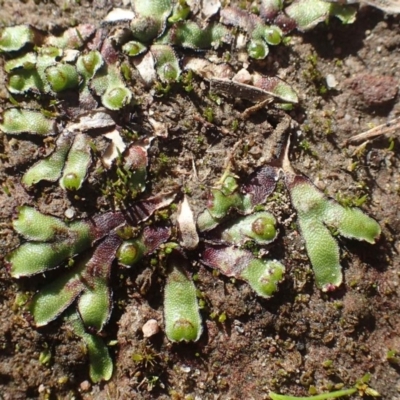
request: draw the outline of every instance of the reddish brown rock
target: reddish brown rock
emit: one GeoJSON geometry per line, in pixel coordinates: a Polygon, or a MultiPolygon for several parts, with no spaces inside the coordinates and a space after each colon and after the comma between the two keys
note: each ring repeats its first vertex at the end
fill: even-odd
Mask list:
{"type": "Polygon", "coordinates": [[[398,90],[398,81],[393,77],[363,73],[350,78],[345,81],[345,85],[353,91],[364,103],[368,107],[384,105],[392,100],[397,96],[398,90]]]}

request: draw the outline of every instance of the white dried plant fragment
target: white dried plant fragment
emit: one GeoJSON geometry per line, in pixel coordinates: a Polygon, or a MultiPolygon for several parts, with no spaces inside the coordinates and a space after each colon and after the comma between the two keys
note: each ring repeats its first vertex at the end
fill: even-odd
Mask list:
{"type": "Polygon", "coordinates": [[[71,49],[65,49],[64,52],[63,56],[62,61],[66,63],[75,63],[80,54],[80,52],[79,50],[71,49]]]}
{"type": "Polygon", "coordinates": [[[237,50],[241,50],[246,49],[246,47],[248,40],[248,36],[243,33],[239,32],[236,38],[236,46],[235,46],[237,50]]]}
{"type": "Polygon", "coordinates": [[[244,68],[242,68],[242,69],[238,71],[232,79],[232,81],[244,84],[251,84],[252,82],[252,77],[248,70],[244,68]]]}
{"type": "Polygon", "coordinates": [[[153,56],[151,52],[147,52],[144,56],[133,58],[133,62],[141,77],[144,82],[147,86],[150,86],[156,81],[157,77],[155,66],[155,61],[153,56]]]}
{"type": "Polygon", "coordinates": [[[183,70],[192,70],[196,74],[208,80],[215,78],[224,79],[230,79],[233,77],[234,73],[231,67],[227,64],[214,64],[207,60],[202,58],[190,57],[186,57],[183,62],[183,70]]]}
{"type": "Polygon", "coordinates": [[[194,15],[197,15],[200,11],[201,13],[201,17],[205,20],[207,20],[214,15],[220,10],[221,6],[221,2],[218,0],[186,0],[186,3],[189,7],[194,15]]]}
{"type": "Polygon", "coordinates": [[[93,130],[113,128],[115,127],[115,122],[109,114],[103,110],[100,109],[93,112],[93,111],[80,115],[77,121],[68,125],[68,130],[72,132],[75,131],[85,132],[93,130]]]}
{"type": "Polygon", "coordinates": [[[400,12],[400,1],[398,0],[364,0],[366,1],[361,1],[361,3],[365,3],[369,5],[377,8],[389,14],[399,14],[400,12]]]}
{"type": "Polygon", "coordinates": [[[213,77],[210,81],[211,91],[230,97],[235,97],[245,99],[254,102],[260,102],[272,97],[284,102],[293,103],[298,103],[298,95],[291,86],[279,78],[275,76],[270,77],[261,75],[256,73],[247,75],[245,72],[241,71],[239,77],[237,73],[234,79],[222,79],[218,77],[213,77]],[[250,81],[249,83],[240,83],[241,80],[250,81]]]}
{"type": "Polygon", "coordinates": [[[107,15],[104,19],[104,22],[113,23],[128,21],[131,21],[135,16],[134,12],[131,10],[129,10],[121,8],[113,8],[107,15]]]}
{"type": "Polygon", "coordinates": [[[342,4],[356,4],[354,3],[366,4],[379,9],[387,13],[388,14],[396,14],[400,13],[400,0],[323,0],[325,1],[342,4]]]}
{"type": "Polygon", "coordinates": [[[202,3],[201,12],[203,17],[207,20],[218,12],[221,7],[221,4],[219,0],[202,0],[201,3],[202,3]]]}
{"type": "Polygon", "coordinates": [[[180,245],[186,249],[190,250],[195,249],[198,245],[199,241],[199,237],[197,232],[196,225],[193,213],[186,195],[184,197],[178,208],[177,222],[179,231],[180,239],[180,245]]]}
{"type": "Polygon", "coordinates": [[[113,162],[118,156],[118,155],[123,153],[126,147],[126,145],[123,140],[119,132],[116,129],[103,135],[108,139],[112,141],[110,143],[107,147],[102,157],[102,163],[107,169],[111,168],[113,162]]]}
{"type": "Polygon", "coordinates": [[[165,123],[158,121],[151,117],[149,117],[148,120],[152,127],[154,131],[154,136],[157,137],[167,138],[168,136],[168,127],[165,123]]]}
{"type": "Polygon", "coordinates": [[[193,14],[193,15],[197,15],[201,9],[201,2],[197,0],[186,0],[186,4],[188,5],[190,9],[193,14]]]}

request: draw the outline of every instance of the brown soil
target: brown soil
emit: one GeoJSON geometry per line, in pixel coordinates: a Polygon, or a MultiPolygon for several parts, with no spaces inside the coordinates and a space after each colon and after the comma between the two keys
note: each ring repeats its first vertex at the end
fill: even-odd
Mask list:
{"type": "MultiPolygon", "coordinates": [[[[105,330],[105,340],[117,340],[117,344],[110,347],[115,364],[115,372],[110,382],[94,385],[89,384],[88,365],[83,346],[58,320],[41,329],[35,329],[14,301],[18,291],[33,291],[43,279],[16,282],[3,267],[0,271],[0,398],[9,400],[33,398],[88,399],[267,399],[269,391],[306,396],[311,385],[319,392],[352,385],[366,373],[371,373],[370,385],[385,399],[400,399],[399,363],[387,357],[389,349],[400,352],[399,280],[400,224],[400,168],[398,135],[380,137],[368,143],[362,151],[342,144],[348,137],[400,116],[400,103],[396,88],[400,82],[400,16],[388,17],[374,8],[360,8],[355,24],[345,26],[333,19],[329,25],[321,24],[310,33],[293,35],[289,45],[275,47],[265,62],[252,62],[251,69],[267,75],[278,75],[292,85],[300,95],[301,103],[288,115],[299,124],[291,153],[292,165],[333,198],[357,198],[368,195],[362,209],[381,224],[383,235],[376,245],[340,239],[345,282],[336,292],[324,294],[315,287],[313,275],[286,191],[282,187],[268,205],[280,221],[280,238],[269,251],[287,265],[287,273],[278,293],[269,301],[257,297],[247,284],[214,274],[198,262],[197,254],[193,254],[193,270],[199,275],[196,284],[206,304],[202,312],[205,330],[198,343],[171,344],[162,332],[149,340],[142,337],[141,328],[148,319],[155,318],[162,324],[162,273],[146,264],[131,270],[116,267],[112,279],[115,305],[112,318],[105,330]],[[333,74],[339,85],[325,92],[325,77],[333,74]],[[39,363],[39,353],[50,350],[51,360],[47,366],[39,363]],[[148,363],[132,361],[132,354],[150,355],[148,363]],[[224,323],[210,317],[223,313],[228,317],[224,323]]],[[[197,209],[204,208],[206,190],[221,176],[226,158],[237,141],[242,140],[234,156],[234,171],[243,179],[275,151],[277,126],[283,114],[271,108],[258,111],[245,121],[239,116],[251,103],[231,98],[222,98],[219,105],[209,95],[209,84],[194,77],[194,90],[188,94],[178,84],[164,97],[153,100],[151,108],[155,116],[169,125],[169,138],[156,140],[151,147],[150,194],[179,184],[185,187],[197,209]],[[212,125],[201,121],[207,107],[214,111],[212,125]],[[231,129],[236,119],[239,123],[237,131],[231,129]]],[[[33,193],[27,193],[20,185],[21,174],[44,149],[41,142],[3,136],[1,140],[0,181],[11,193],[0,192],[0,256],[19,244],[10,222],[17,206],[23,204],[36,205],[40,211],[63,217],[66,207],[74,207],[77,217],[91,215],[110,206],[96,191],[96,179],[93,175],[79,199],[67,196],[55,185],[45,185],[33,193]]],[[[98,24],[112,6],[123,2],[107,0],[35,2],[0,1],[0,26],[28,23],[47,31],[64,28],[82,21],[98,24]]],[[[141,86],[134,88],[139,99],[147,99],[149,95],[141,86]]],[[[0,108],[8,104],[5,89],[1,87],[0,108]]],[[[146,102],[139,102],[137,116],[143,115],[146,102]]]]}

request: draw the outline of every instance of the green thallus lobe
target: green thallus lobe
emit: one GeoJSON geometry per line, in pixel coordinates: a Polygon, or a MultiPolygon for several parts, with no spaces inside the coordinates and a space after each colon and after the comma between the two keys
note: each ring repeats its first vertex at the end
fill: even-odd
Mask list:
{"type": "Polygon", "coordinates": [[[79,76],[75,67],[71,65],[67,64],[62,64],[60,63],[54,66],[51,66],[45,70],[47,80],[51,87],[54,92],[58,93],[68,89],[72,89],[78,87],[79,83],[79,76]]]}
{"type": "Polygon", "coordinates": [[[196,289],[192,281],[185,270],[187,269],[187,261],[180,255],[176,252],[173,252],[168,259],[168,272],[167,279],[164,291],[164,305],[165,331],[168,338],[172,341],[196,341],[199,339],[203,329],[196,294],[196,289]]]}
{"type": "Polygon", "coordinates": [[[90,147],[90,138],[86,134],[80,133],[75,136],[75,137],[68,155],[60,182],[60,186],[64,189],[71,190],[79,190],[86,177],[88,169],[92,161],[90,147]]]}
{"type": "Polygon", "coordinates": [[[302,235],[306,244],[306,248],[315,274],[317,286],[324,291],[331,290],[340,285],[342,281],[342,275],[340,262],[339,247],[329,228],[334,229],[339,235],[360,240],[364,240],[372,244],[380,237],[381,229],[378,223],[358,209],[352,209],[343,207],[334,201],[326,198],[308,179],[300,175],[286,174],[286,183],[290,192],[292,203],[297,212],[298,220],[302,235]]]}
{"type": "Polygon", "coordinates": [[[163,243],[169,239],[170,231],[168,228],[156,226],[149,226],[144,228],[141,234],[137,238],[123,241],[117,252],[117,257],[120,264],[129,267],[135,265],[142,257],[152,253],[163,243]]]}
{"type": "Polygon", "coordinates": [[[61,175],[66,159],[72,143],[73,138],[71,134],[67,132],[63,132],[57,140],[55,149],[49,156],[41,160],[36,163],[26,171],[22,178],[22,183],[28,187],[29,187],[43,180],[54,182],[58,180],[61,175]]]}
{"type": "Polygon", "coordinates": [[[357,388],[352,388],[348,389],[345,389],[337,391],[326,393],[321,394],[313,396],[300,397],[287,395],[278,394],[271,392],[269,392],[269,397],[273,400],[328,400],[334,398],[338,398],[344,396],[348,396],[357,392],[357,388]]]}
{"type": "Polygon", "coordinates": [[[109,354],[107,347],[101,338],[87,332],[83,323],[78,313],[71,311],[66,318],[72,328],[74,333],[78,336],[81,337],[87,347],[90,361],[90,369],[89,371],[91,380],[96,383],[102,380],[108,380],[111,378],[113,371],[113,362],[109,354]]]}
{"type": "Polygon", "coordinates": [[[91,226],[83,222],[78,221],[57,229],[57,238],[51,239],[45,242],[26,242],[16,249],[7,255],[6,260],[9,263],[11,275],[15,278],[37,274],[56,267],[65,260],[81,252],[85,249],[89,247],[94,238],[91,226]]]}
{"type": "Polygon", "coordinates": [[[32,110],[25,110],[17,108],[11,108],[3,112],[2,119],[2,123],[0,123],[0,130],[6,133],[15,135],[23,133],[30,133],[40,135],[42,136],[55,135],[57,132],[55,120],[45,117],[41,112],[32,110]]]}
{"type": "Polygon", "coordinates": [[[247,240],[253,240],[259,244],[268,244],[275,240],[277,235],[276,224],[276,219],[271,213],[265,212],[258,212],[251,215],[234,220],[231,224],[222,231],[221,235],[221,239],[229,243],[240,244],[247,240]]]}
{"type": "Polygon", "coordinates": [[[26,25],[18,25],[20,26],[9,27],[2,30],[0,34],[0,52],[11,52],[20,50],[28,44],[34,43],[35,39],[35,31],[30,26],[26,25]]]}

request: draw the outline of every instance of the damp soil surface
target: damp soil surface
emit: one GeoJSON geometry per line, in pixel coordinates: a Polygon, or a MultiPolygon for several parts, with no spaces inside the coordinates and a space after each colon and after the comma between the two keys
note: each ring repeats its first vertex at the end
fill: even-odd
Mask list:
{"type": "MultiPolygon", "coordinates": [[[[178,83],[162,96],[138,83],[132,89],[139,100],[130,117],[139,132],[153,129],[148,120],[150,114],[168,130],[168,138],[155,138],[150,149],[149,181],[145,195],[171,190],[185,192],[196,212],[206,207],[207,189],[217,183],[230,159],[232,170],[242,182],[258,167],[278,154],[282,136],[292,131],[290,157],[294,168],[305,175],[329,196],[351,205],[357,204],[382,226],[382,236],[375,245],[339,238],[345,282],[336,290],[325,294],[316,288],[312,271],[286,190],[281,184],[267,206],[279,220],[279,239],[268,250],[270,256],[284,262],[287,272],[278,292],[269,300],[258,298],[247,284],[216,274],[200,262],[198,251],[188,253],[202,305],[204,332],[197,343],[178,344],[169,342],[163,332],[162,288],[165,280],[163,272],[154,261],[146,260],[136,268],[128,269],[115,265],[111,278],[114,306],[112,317],[104,331],[116,367],[110,382],[90,384],[87,356],[81,343],[59,319],[40,330],[34,327],[21,304],[21,293],[33,294],[46,278],[13,280],[2,265],[0,272],[0,398],[9,400],[30,399],[267,399],[269,391],[301,396],[352,386],[366,374],[370,374],[369,386],[379,392],[383,399],[400,399],[400,278],[400,188],[399,131],[359,145],[345,145],[349,137],[400,116],[400,37],[399,16],[386,16],[376,8],[362,7],[352,25],[342,25],[336,20],[320,25],[307,34],[295,33],[288,44],[275,47],[265,61],[250,61],[248,69],[266,75],[277,75],[293,86],[301,100],[291,111],[283,111],[270,104],[252,113],[242,113],[255,104],[242,99],[211,94],[208,81],[193,77],[191,92],[178,83]],[[160,323],[161,331],[149,339],[143,338],[142,325],[152,317],[160,323]],[[289,121],[288,130],[282,121],[289,121]]],[[[46,152],[46,142],[29,138],[3,136],[0,145],[0,181],[4,189],[0,193],[0,258],[18,245],[20,240],[10,225],[16,209],[21,204],[35,205],[41,212],[63,217],[66,209],[72,209],[76,218],[87,217],[112,208],[112,202],[100,194],[101,183],[93,167],[84,188],[77,194],[66,194],[55,184],[43,184],[32,192],[25,191],[20,182],[22,173],[46,152]]],[[[46,31],[57,32],[81,22],[98,25],[112,6],[121,6],[123,2],[104,0],[35,2],[28,1],[0,1],[0,25],[31,24],[46,31]]],[[[247,63],[232,50],[230,62],[237,71],[247,63]]],[[[0,108],[8,107],[7,94],[3,84],[0,88],[0,108]]],[[[200,57],[223,57],[222,53],[198,53],[200,57]]]]}

